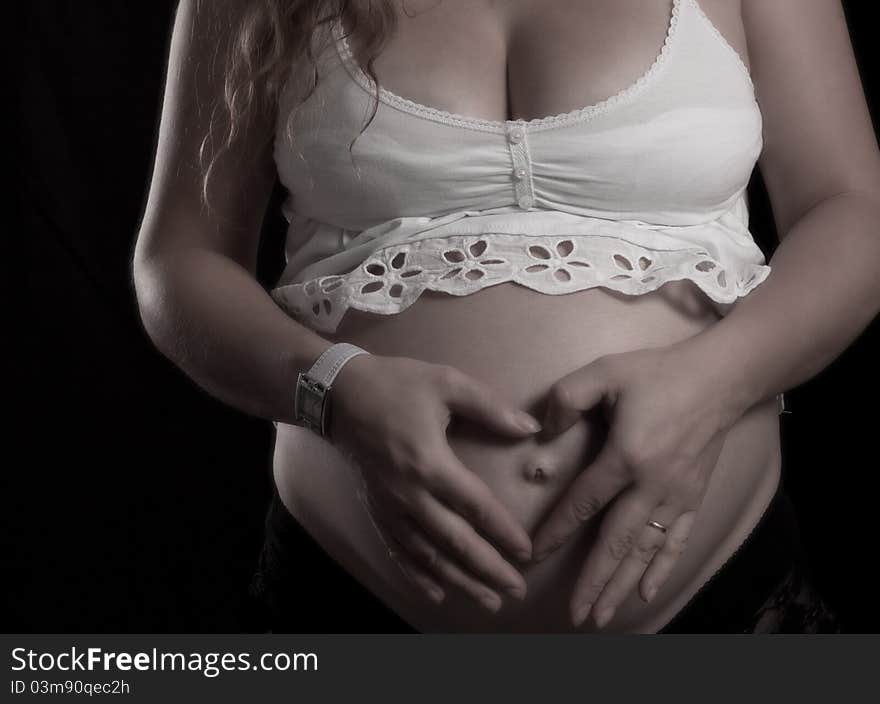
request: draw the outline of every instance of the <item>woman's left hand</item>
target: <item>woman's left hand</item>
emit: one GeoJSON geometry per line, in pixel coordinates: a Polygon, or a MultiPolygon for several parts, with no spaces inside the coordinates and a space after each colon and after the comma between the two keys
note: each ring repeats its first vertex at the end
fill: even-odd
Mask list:
{"type": "Polygon", "coordinates": [[[705,358],[685,341],[671,346],[606,355],[558,380],[551,388],[542,433],[555,436],[572,426],[585,411],[602,403],[610,425],[605,444],[594,461],[578,476],[541,525],[533,540],[533,554],[538,561],[562,544],[582,525],[610,503],[599,527],[598,538],[589,552],[569,603],[574,626],[582,624],[591,611],[599,628],[612,619],[616,608],[638,584],[642,598],[649,602],[670,574],[685,546],[729,427],[745,412],[722,365],[705,358]],[[667,532],[648,523],[656,520],[667,532]]]}

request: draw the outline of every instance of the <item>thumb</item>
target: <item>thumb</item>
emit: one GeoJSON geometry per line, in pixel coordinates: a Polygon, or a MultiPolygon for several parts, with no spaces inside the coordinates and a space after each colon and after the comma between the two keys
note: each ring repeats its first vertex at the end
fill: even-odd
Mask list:
{"type": "Polygon", "coordinates": [[[447,393],[446,402],[451,410],[461,416],[485,426],[499,433],[521,437],[536,433],[541,430],[540,423],[532,415],[518,409],[500,396],[486,384],[460,371],[454,370],[444,384],[447,393]]]}
{"type": "Polygon", "coordinates": [[[610,391],[610,380],[606,366],[599,359],[577,369],[555,382],[548,391],[548,395],[542,427],[542,435],[547,436],[557,435],[568,429],[579,420],[582,414],[600,403],[610,391]]]}

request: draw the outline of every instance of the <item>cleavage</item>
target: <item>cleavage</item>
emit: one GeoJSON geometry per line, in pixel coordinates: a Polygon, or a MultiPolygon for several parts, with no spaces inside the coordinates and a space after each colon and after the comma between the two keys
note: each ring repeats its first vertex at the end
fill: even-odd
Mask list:
{"type": "MultiPolygon", "coordinates": [[[[493,10],[482,3],[458,0],[429,1],[418,3],[407,2],[408,15],[399,13],[397,29],[373,64],[380,85],[388,91],[422,105],[471,118],[494,120],[529,120],[571,111],[600,102],[630,86],[650,67],[662,49],[669,23],[672,1],[644,3],[640,0],[596,0],[588,4],[572,0],[524,4],[510,11],[493,10]]],[[[352,46],[359,65],[366,66],[364,56],[351,38],[352,46]]]]}

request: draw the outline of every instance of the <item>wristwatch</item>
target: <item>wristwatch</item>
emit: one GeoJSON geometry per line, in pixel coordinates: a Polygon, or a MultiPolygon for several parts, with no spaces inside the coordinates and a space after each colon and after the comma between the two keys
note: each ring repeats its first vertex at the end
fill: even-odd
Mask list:
{"type": "Polygon", "coordinates": [[[310,429],[325,438],[329,431],[329,393],[333,381],[346,362],[360,354],[371,354],[367,351],[351,343],[336,343],[326,349],[306,372],[300,372],[297,378],[294,403],[294,419],[296,423],[310,429]]]}

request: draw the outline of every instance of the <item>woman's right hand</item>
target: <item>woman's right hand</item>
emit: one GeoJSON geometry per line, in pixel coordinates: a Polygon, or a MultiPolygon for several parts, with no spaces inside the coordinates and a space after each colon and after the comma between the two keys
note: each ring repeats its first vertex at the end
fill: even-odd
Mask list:
{"type": "Polygon", "coordinates": [[[391,556],[428,598],[438,603],[446,597],[445,584],[461,589],[491,611],[498,611],[502,602],[497,588],[521,600],[527,589],[523,576],[493,545],[525,562],[531,558],[531,541],[526,531],[494,495],[486,483],[461,463],[447,442],[446,430],[454,412],[501,434],[523,438],[541,430],[535,418],[516,409],[484,383],[449,365],[438,365],[406,357],[360,355],[349,360],[336,377],[331,392],[332,405],[328,440],[349,458],[364,482],[360,497],[391,556]],[[534,427],[522,424],[531,418],[534,427]]]}

